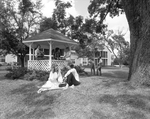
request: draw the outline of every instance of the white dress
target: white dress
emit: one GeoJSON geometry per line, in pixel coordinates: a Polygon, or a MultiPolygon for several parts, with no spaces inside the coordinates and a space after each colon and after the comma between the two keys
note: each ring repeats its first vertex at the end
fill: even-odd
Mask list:
{"type": "Polygon", "coordinates": [[[59,84],[63,82],[62,75],[60,73],[54,72],[55,73],[51,72],[50,73],[48,80],[41,88],[46,90],[57,89],[59,88],[59,84]]]}

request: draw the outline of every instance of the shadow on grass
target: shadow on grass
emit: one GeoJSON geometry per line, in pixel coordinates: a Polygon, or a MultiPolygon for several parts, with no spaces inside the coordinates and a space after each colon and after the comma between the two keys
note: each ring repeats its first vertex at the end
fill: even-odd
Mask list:
{"type": "Polygon", "coordinates": [[[111,116],[106,116],[104,113],[97,111],[93,109],[92,108],[92,113],[93,113],[92,117],[89,119],[109,119],[110,117],[111,116]]]}
{"type": "Polygon", "coordinates": [[[120,115],[116,117],[115,115],[107,114],[107,115],[103,112],[92,109],[93,114],[91,118],[89,119],[147,119],[145,115],[143,115],[145,114],[139,111],[133,111],[133,110],[126,113],[124,114],[126,115],[119,114],[121,115],[117,114],[120,115]]]}
{"type": "Polygon", "coordinates": [[[24,111],[26,110],[21,110],[14,112],[11,114],[7,114],[7,119],[22,119],[20,118],[25,119],[41,119],[54,118],[56,116],[54,112],[53,112],[51,108],[46,108],[48,109],[35,109],[29,112],[24,111]]]}
{"type": "Polygon", "coordinates": [[[139,111],[130,111],[126,114],[130,117],[127,119],[147,119],[143,113],[139,111]]]}
{"type": "Polygon", "coordinates": [[[115,107],[119,106],[118,105],[118,103],[123,103],[121,104],[127,105],[131,107],[136,109],[145,111],[146,112],[150,113],[150,105],[146,102],[149,101],[150,103],[150,96],[146,97],[147,96],[137,95],[131,95],[125,94],[116,96],[110,95],[106,94],[108,95],[105,95],[101,97],[100,96],[99,103],[105,103],[110,104],[115,107]]]}
{"type": "Polygon", "coordinates": [[[122,71],[113,71],[109,72],[106,72],[102,73],[102,76],[110,78],[122,78],[127,79],[128,75],[128,72],[122,71]]]}
{"type": "Polygon", "coordinates": [[[96,85],[98,86],[99,85],[103,85],[105,87],[111,87],[111,86],[119,84],[121,81],[125,87],[126,86],[130,89],[135,89],[130,85],[129,84],[127,80],[128,74],[128,72],[122,71],[112,71],[110,72],[104,72],[102,75],[102,83],[96,85]]]}
{"type": "Polygon", "coordinates": [[[52,117],[51,118],[56,116],[54,112],[52,110],[53,105],[56,99],[56,98],[60,96],[60,92],[49,94],[51,95],[47,95],[43,93],[42,94],[42,95],[37,93],[36,91],[38,90],[36,86],[34,86],[36,85],[31,83],[31,84],[22,85],[18,88],[11,91],[11,95],[23,95],[24,98],[21,103],[23,103],[23,106],[27,107],[30,111],[28,113],[27,111],[25,115],[23,115],[24,110],[19,111],[12,113],[14,114],[9,115],[9,117],[14,117],[18,118],[18,116],[23,116],[28,119],[33,118],[38,119],[36,118],[40,119],[40,117],[43,118],[48,118],[52,117]]]}
{"type": "Polygon", "coordinates": [[[7,71],[0,71],[0,80],[5,80],[9,79],[4,76],[9,72],[7,71]]]}

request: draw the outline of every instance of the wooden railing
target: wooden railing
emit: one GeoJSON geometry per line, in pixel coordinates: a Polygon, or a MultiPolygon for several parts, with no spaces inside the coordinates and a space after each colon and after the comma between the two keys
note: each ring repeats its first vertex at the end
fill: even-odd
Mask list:
{"type": "MultiPolygon", "coordinates": [[[[49,60],[28,60],[28,69],[33,70],[33,69],[38,70],[49,71],[50,69],[50,65],[49,60]]],[[[66,64],[67,66],[67,64],[66,60],[52,60],[52,64],[56,64],[60,67],[58,68],[63,68],[66,64]]]]}

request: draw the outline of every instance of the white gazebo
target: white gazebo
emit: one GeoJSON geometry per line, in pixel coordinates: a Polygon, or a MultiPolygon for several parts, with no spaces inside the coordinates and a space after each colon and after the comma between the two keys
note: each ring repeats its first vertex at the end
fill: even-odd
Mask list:
{"type": "Polygon", "coordinates": [[[53,60],[52,57],[52,49],[57,48],[66,49],[64,48],[69,47],[70,50],[73,45],[77,45],[78,43],[70,39],[61,33],[52,29],[49,29],[36,35],[30,37],[24,40],[23,43],[27,45],[29,48],[29,59],[27,63],[28,70],[29,69],[42,70],[49,71],[50,69],[52,64],[57,64],[61,67],[62,67],[67,64],[66,60],[53,60]],[[48,57],[50,57],[46,60],[35,60],[34,55],[35,48],[36,48],[39,43],[41,47],[41,48],[45,49],[49,49],[49,53],[48,57]],[[33,51],[32,53],[30,52],[33,51]]]}

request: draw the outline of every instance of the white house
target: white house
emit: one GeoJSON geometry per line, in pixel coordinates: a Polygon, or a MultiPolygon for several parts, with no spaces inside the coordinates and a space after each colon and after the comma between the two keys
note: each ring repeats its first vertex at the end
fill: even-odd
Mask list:
{"type": "Polygon", "coordinates": [[[99,63],[98,62],[98,57],[101,56],[102,57],[103,65],[106,66],[110,66],[112,63],[112,54],[105,46],[104,49],[96,53],[95,56],[96,57],[95,60],[95,64],[99,63]]]}
{"type": "Polygon", "coordinates": [[[5,55],[7,56],[0,56],[0,62],[1,64],[6,63],[11,64],[9,63],[17,62],[18,61],[17,56],[10,54],[5,55]]]}
{"type": "MultiPolygon", "coordinates": [[[[95,62],[96,66],[98,62],[98,57],[101,56],[102,57],[103,65],[106,66],[110,66],[112,63],[112,54],[105,46],[104,49],[95,53],[95,62]]],[[[84,57],[78,58],[77,54],[75,54],[72,56],[76,58],[74,58],[74,62],[76,65],[80,65],[84,66],[89,64],[89,59],[86,57],[84,57]],[[77,56],[74,56],[75,55],[77,56]]]]}

